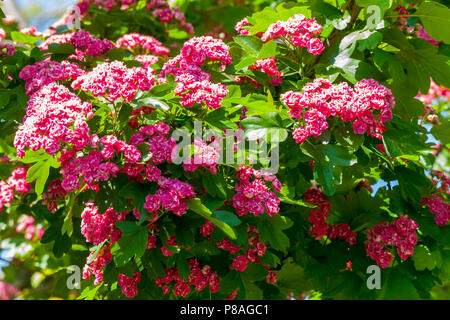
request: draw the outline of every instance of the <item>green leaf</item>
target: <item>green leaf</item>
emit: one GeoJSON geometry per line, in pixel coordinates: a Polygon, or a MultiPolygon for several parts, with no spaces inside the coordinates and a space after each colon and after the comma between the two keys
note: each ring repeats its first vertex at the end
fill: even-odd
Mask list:
{"type": "Polygon", "coordinates": [[[269,243],[272,247],[274,249],[284,252],[289,248],[290,243],[289,239],[283,231],[284,230],[290,228],[293,224],[292,220],[284,216],[277,214],[272,217],[262,216],[257,222],[257,226],[260,233],[261,241],[265,243],[269,243]]]}
{"type": "Polygon", "coordinates": [[[420,135],[418,131],[418,127],[406,121],[398,119],[394,119],[386,123],[387,130],[383,134],[383,141],[387,154],[391,157],[396,157],[404,155],[415,155],[419,151],[425,149],[424,139],[425,137],[420,135]]]}
{"type": "Polygon", "coordinates": [[[121,122],[127,122],[132,113],[133,109],[129,104],[123,104],[119,112],[118,120],[121,122]]]}
{"type": "Polygon", "coordinates": [[[367,7],[372,5],[376,5],[384,9],[390,8],[392,3],[392,0],[356,0],[356,4],[362,7],[367,7]]]}
{"type": "Polygon", "coordinates": [[[239,44],[246,52],[252,56],[257,57],[260,51],[262,46],[262,42],[258,37],[247,35],[239,35],[234,37],[235,42],[239,44]]]}
{"type": "Polygon", "coordinates": [[[228,211],[214,211],[212,215],[215,218],[233,227],[241,224],[241,220],[233,213],[228,211]]]}
{"type": "Polygon", "coordinates": [[[121,266],[126,264],[133,256],[140,257],[145,253],[146,247],[148,239],[148,231],[147,227],[138,224],[134,222],[122,221],[115,224],[122,232],[123,234],[121,238],[117,243],[118,250],[114,253],[114,260],[117,266],[121,266]]]}
{"type": "Polygon", "coordinates": [[[177,39],[186,39],[190,36],[189,35],[186,31],[178,29],[171,29],[170,31],[169,29],[168,35],[170,38],[177,39]]]}
{"type": "Polygon", "coordinates": [[[149,92],[148,93],[153,97],[163,98],[164,97],[172,93],[175,87],[175,83],[171,82],[172,83],[164,83],[157,85],[153,86],[149,92]]]}
{"type": "Polygon", "coordinates": [[[16,42],[26,44],[32,45],[36,43],[38,41],[42,39],[42,37],[37,37],[19,32],[20,31],[12,31],[10,35],[11,35],[11,39],[16,42]]]}
{"type": "Polygon", "coordinates": [[[143,184],[136,182],[132,182],[127,184],[121,189],[119,190],[118,195],[125,199],[133,199],[133,204],[136,209],[140,212],[141,216],[141,224],[145,220],[146,214],[146,210],[144,209],[145,199],[150,192],[145,188],[143,184]]]}
{"type": "Polygon", "coordinates": [[[303,144],[302,147],[303,152],[317,161],[314,167],[314,172],[317,177],[317,180],[322,187],[325,194],[328,195],[333,195],[335,192],[335,185],[339,182],[342,169],[339,166],[350,166],[357,162],[355,154],[351,153],[349,149],[343,146],[326,144],[327,145],[319,145],[303,144]]]}
{"type": "Polygon", "coordinates": [[[263,293],[261,289],[254,284],[248,281],[245,281],[245,279],[242,279],[242,281],[245,293],[245,299],[248,300],[262,300],[263,298],[263,293]]]}
{"type": "Polygon", "coordinates": [[[353,150],[357,150],[363,143],[364,141],[364,135],[359,134],[355,134],[353,129],[352,127],[348,127],[340,126],[335,132],[335,137],[338,142],[343,146],[347,147],[351,147],[353,150]]]}
{"type": "Polygon", "coordinates": [[[59,258],[60,257],[65,253],[69,252],[71,248],[71,240],[67,234],[61,235],[59,232],[59,236],[55,239],[53,247],[53,252],[55,256],[55,257],[59,258]]]}
{"type": "Polygon", "coordinates": [[[283,263],[281,269],[277,273],[278,277],[277,278],[277,283],[282,287],[289,288],[297,290],[304,290],[305,286],[307,283],[303,278],[304,270],[297,264],[293,263],[292,258],[287,258],[283,263]]]}
{"type": "Polygon", "coordinates": [[[252,35],[253,34],[266,31],[271,24],[276,22],[280,20],[285,21],[287,20],[295,14],[302,14],[309,18],[311,17],[311,13],[308,7],[304,5],[299,4],[292,2],[288,2],[279,4],[276,8],[269,7],[265,7],[262,11],[255,13],[248,19],[251,25],[252,25],[249,29],[252,35]]]}
{"type": "Polygon", "coordinates": [[[245,281],[257,281],[264,280],[268,273],[267,269],[261,264],[259,263],[248,263],[246,268],[244,272],[242,272],[242,276],[245,281]]]}
{"type": "Polygon", "coordinates": [[[422,245],[420,245],[414,248],[414,254],[412,258],[414,262],[414,266],[416,270],[421,271],[427,269],[431,271],[432,270],[436,267],[436,262],[433,257],[429,250],[426,246],[422,245]]]}
{"type": "Polygon", "coordinates": [[[106,55],[110,60],[114,60],[123,61],[123,60],[125,56],[126,50],[118,48],[111,48],[106,54],[106,55]]]}
{"type": "Polygon", "coordinates": [[[450,143],[450,119],[446,119],[442,121],[440,125],[434,125],[430,131],[431,134],[436,138],[443,144],[445,145],[450,143]]]}
{"type": "Polygon", "coordinates": [[[176,262],[178,273],[181,279],[183,280],[187,280],[189,277],[191,271],[188,263],[186,259],[183,254],[179,254],[176,258],[176,262]]]}
{"type": "Polygon", "coordinates": [[[87,287],[81,292],[81,293],[79,297],[77,297],[77,300],[82,300],[80,299],[89,300],[93,300],[97,291],[103,286],[98,285],[98,286],[91,285],[87,287]]]}
{"type": "Polygon", "coordinates": [[[41,153],[33,153],[29,152],[30,156],[28,158],[26,155],[22,161],[26,163],[30,163],[32,161],[38,161],[32,166],[31,166],[27,172],[26,180],[29,183],[36,181],[35,187],[35,191],[39,198],[42,194],[44,190],[45,185],[49,175],[50,167],[56,168],[60,166],[60,163],[56,161],[53,157],[47,154],[41,153]]]}
{"type": "Polygon", "coordinates": [[[223,231],[228,237],[232,239],[237,239],[236,234],[232,227],[226,223],[214,217],[210,210],[207,207],[201,203],[201,199],[197,198],[193,198],[195,199],[190,199],[186,201],[189,209],[193,211],[213,223],[223,231]]]}
{"type": "Polygon", "coordinates": [[[248,117],[244,119],[240,122],[241,126],[246,129],[244,135],[245,138],[252,140],[264,139],[267,141],[279,142],[284,141],[287,137],[287,132],[284,127],[283,122],[280,116],[277,112],[270,112],[272,113],[263,114],[259,117],[248,117]]]}
{"type": "Polygon", "coordinates": [[[246,115],[249,116],[254,115],[258,115],[275,112],[277,111],[276,107],[273,101],[269,101],[267,100],[267,96],[263,95],[255,94],[253,94],[249,96],[247,101],[245,102],[245,106],[247,109],[246,115]]]}
{"type": "Polygon", "coordinates": [[[235,65],[235,70],[241,70],[253,64],[258,60],[276,56],[278,53],[277,49],[277,45],[274,41],[270,41],[266,43],[262,43],[262,42],[258,37],[247,35],[239,35],[234,37],[235,42],[239,44],[245,53],[242,57],[240,61],[235,65]]]}
{"type": "Polygon", "coordinates": [[[48,49],[48,51],[52,53],[68,55],[76,53],[74,47],[71,43],[65,43],[59,44],[53,43],[55,44],[49,44],[48,49]]]}
{"type": "Polygon", "coordinates": [[[398,270],[392,270],[388,275],[382,274],[381,276],[386,278],[386,281],[382,285],[381,293],[379,299],[393,300],[404,299],[418,299],[419,297],[417,290],[413,284],[410,279],[408,279],[402,271],[398,270]]]}
{"type": "Polygon", "coordinates": [[[414,15],[419,16],[426,30],[430,37],[438,41],[443,41],[448,44],[450,44],[450,9],[444,5],[440,3],[433,1],[429,1],[427,2],[423,2],[418,8],[414,15]]]}
{"type": "Polygon", "coordinates": [[[263,59],[273,57],[277,55],[278,53],[277,49],[277,45],[273,40],[266,43],[264,43],[260,50],[258,54],[258,59],[263,59]]]}

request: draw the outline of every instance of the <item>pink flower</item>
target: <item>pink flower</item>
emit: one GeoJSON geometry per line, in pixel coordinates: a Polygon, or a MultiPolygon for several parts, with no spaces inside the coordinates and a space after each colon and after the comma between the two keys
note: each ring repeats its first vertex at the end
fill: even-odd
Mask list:
{"type": "Polygon", "coordinates": [[[47,153],[52,154],[58,152],[62,143],[68,143],[72,144],[74,150],[82,150],[89,142],[89,128],[86,122],[86,116],[92,107],[89,103],[84,103],[76,96],[69,91],[66,87],[52,83],[45,86],[31,95],[23,122],[18,129],[14,141],[18,157],[24,157],[26,147],[30,148],[36,151],[43,148],[47,153]]]}
{"type": "Polygon", "coordinates": [[[307,51],[311,54],[313,55],[317,55],[321,54],[324,49],[324,47],[323,43],[320,39],[316,38],[312,38],[309,42],[307,47],[307,51]]]}
{"type": "Polygon", "coordinates": [[[110,101],[114,101],[121,97],[127,102],[130,102],[135,96],[138,90],[147,91],[153,87],[154,83],[154,77],[149,69],[138,67],[128,69],[122,61],[114,61],[109,63],[107,62],[97,65],[92,71],[77,78],[72,84],[72,88],[76,89],[80,89],[87,92],[91,92],[95,97],[106,96],[110,101]]]}
{"type": "Polygon", "coordinates": [[[246,18],[244,18],[238,22],[237,23],[234,28],[240,35],[249,35],[250,33],[250,31],[243,28],[245,26],[249,25],[248,19],[246,18]]]}
{"type": "Polygon", "coordinates": [[[396,220],[391,223],[383,222],[378,223],[375,227],[367,230],[367,240],[365,244],[367,255],[377,262],[380,267],[385,268],[389,265],[392,259],[392,253],[384,248],[387,246],[397,246],[397,251],[401,259],[407,259],[413,255],[414,247],[417,243],[417,238],[414,232],[418,229],[417,224],[406,215],[400,215],[399,219],[396,220]]]}
{"type": "Polygon", "coordinates": [[[346,83],[342,83],[335,85],[324,79],[316,79],[312,82],[307,84],[303,87],[303,93],[289,91],[281,95],[281,99],[290,109],[290,116],[295,119],[304,119],[305,126],[300,126],[295,129],[293,133],[293,137],[297,143],[302,143],[310,136],[318,137],[324,130],[328,130],[327,118],[331,116],[339,117],[345,122],[353,122],[354,133],[363,134],[367,132],[368,135],[380,138],[385,129],[382,123],[392,118],[392,110],[395,105],[395,100],[390,90],[372,79],[364,79],[357,83],[353,89],[346,83]],[[375,114],[379,114],[377,119],[375,114]]]}
{"type": "Polygon", "coordinates": [[[108,208],[104,213],[98,213],[98,207],[94,206],[92,202],[88,202],[86,206],[81,215],[82,220],[81,227],[81,232],[85,237],[87,242],[91,242],[95,245],[99,244],[105,240],[110,238],[113,233],[114,229],[114,224],[119,221],[123,220],[125,218],[125,214],[116,213],[112,208],[108,208]]]}
{"type": "Polygon", "coordinates": [[[243,255],[235,257],[232,264],[236,271],[238,271],[243,272],[247,267],[247,258],[244,256],[243,255]]]}
{"type": "Polygon", "coordinates": [[[119,48],[124,48],[129,50],[133,50],[135,48],[140,48],[147,51],[152,54],[163,55],[167,55],[170,50],[166,47],[164,47],[160,41],[149,35],[145,35],[136,33],[129,33],[131,34],[126,34],[120,37],[116,42],[116,46],[119,48]]]}
{"type": "Polygon", "coordinates": [[[118,286],[122,287],[122,294],[128,297],[129,298],[134,298],[138,293],[137,285],[141,280],[141,273],[134,273],[133,277],[128,277],[123,274],[119,274],[118,280],[117,285],[118,283],[118,286]]]}
{"type": "MultiPolygon", "coordinates": [[[[240,166],[238,170],[237,177],[240,183],[235,184],[236,193],[232,200],[232,205],[236,210],[237,214],[241,216],[246,214],[249,212],[258,215],[263,213],[266,211],[269,216],[274,216],[279,210],[280,199],[270,190],[263,179],[260,179],[264,176],[258,171],[248,167],[240,166]],[[260,177],[250,181],[250,179],[256,176],[260,177]]],[[[271,184],[275,190],[279,187],[279,181],[271,184]]],[[[271,177],[274,182],[277,177],[271,177]]]]}

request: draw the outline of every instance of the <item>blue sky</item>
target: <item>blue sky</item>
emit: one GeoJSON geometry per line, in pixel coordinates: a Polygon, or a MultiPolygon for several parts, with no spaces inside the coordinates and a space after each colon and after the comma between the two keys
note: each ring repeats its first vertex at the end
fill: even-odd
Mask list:
{"type": "Polygon", "coordinates": [[[33,16],[32,21],[31,19],[30,24],[35,26],[39,31],[43,31],[47,29],[52,23],[58,20],[60,16],[55,13],[60,10],[64,11],[63,12],[76,2],[76,0],[16,0],[16,3],[19,8],[23,10],[31,6],[37,6],[41,8],[41,12],[38,14],[33,16]]]}

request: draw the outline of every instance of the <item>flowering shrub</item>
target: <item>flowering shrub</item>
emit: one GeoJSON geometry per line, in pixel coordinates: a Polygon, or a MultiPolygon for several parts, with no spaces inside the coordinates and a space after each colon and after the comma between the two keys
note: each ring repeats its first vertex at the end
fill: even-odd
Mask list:
{"type": "Polygon", "coordinates": [[[16,23],[4,17],[0,28],[0,252],[7,249],[14,259],[3,269],[4,279],[0,279],[0,298],[129,299],[275,299],[311,296],[332,299],[426,299],[440,297],[438,287],[449,283],[450,246],[448,98],[449,94],[448,34],[433,25],[436,18],[448,15],[449,8],[435,1],[415,1],[407,9],[401,0],[380,5],[381,16],[375,25],[368,6],[381,4],[376,1],[316,1],[311,4],[275,1],[220,1],[211,6],[199,1],[168,2],[161,0],[82,0],[75,5],[81,17],[80,30],[74,28],[75,13],[71,11],[43,33],[30,26],[18,32],[16,23]],[[383,290],[370,290],[366,285],[368,266],[380,266],[383,290]],[[81,269],[81,288],[66,288],[66,267],[75,265],[81,269]],[[17,267],[35,272],[31,281],[15,281],[17,267]]]}

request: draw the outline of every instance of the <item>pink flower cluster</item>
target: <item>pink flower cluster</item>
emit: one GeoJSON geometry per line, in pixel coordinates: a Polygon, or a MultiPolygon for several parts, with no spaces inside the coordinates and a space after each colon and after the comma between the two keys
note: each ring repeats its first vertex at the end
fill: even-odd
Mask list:
{"type": "Polygon", "coordinates": [[[0,181],[0,212],[4,205],[12,202],[14,198],[13,188],[8,184],[4,181],[0,181]]]}
{"type": "Polygon", "coordinates": [[[139,129],[140,133],[135,134],[131,139],[130,144],[135,145],[147,142],[149,145],[149,151],[152,155],[150,160],[153,164],[157,165],[162,163],[165,161],[172,162],[172,154],[173,150],[176,150],[176,141],[172,138],[167,138],[170,131],[170,127],[166,123],[162,122],[157,123],[152,125],[145,125],[139,129]]]}
{"type": "Polygon", "coordinates": [[[0,300],[9,300],[15,297],[19,294],[19,290],[16,286],[0,281],[0,300]]]}
{"type": "Polygon", "coordinates": [[[328,129],[328,124],[326,119],[331,116],[338,116],[345,122],[353,122],[353,129],[356,134],[364,134],[366,131],[369,136],[381,137],[379,134],[385,131],[384,122],[392,118],[392,109],[395,105],[395,100],[390,90],[372,79],[364,79],[356,83],[353,90],[346,82],[334,85],[327,80],[319,78],[310,83],[306,84],[302,89],[303,93],[289,91],[280,96],[283,101],[290,109],[289,113],[292,118],[299,119],[304,119],[305,126],[301,126],[294,130],[293,137],[297,143],[301,143],[311,136],[318,137],[323,131],[328,129]]]}
{"type": "Polygon", "coordinates": [[[211,109],[215,109],[220,108],[222,99],[228,94],[228,90],[225,85],[218,83],[213,83],[208,80],[200,80],[194,76],[187,74],[176,76],[175,80],[177,83],[175,90],[176,95],[180,96],[180,104],[186,107],[193,107],[194,103],[200,104],[203,102],[211,109]]]}
{"type": "Polygon", "coordinates": [[[39,61],[31,65],[29,65],[23,68],[19,75],[20,78],[26,81],[25,87],[27,95],[29,96],[43,87],[56,81],[69,79],[74,80],[79,76],[85,73],[78,64],[65,61],[61,63],[54,61],[45,60],[43,61],[39,61]]]}
{"type": "Polygon", "coordinates": [[[306,48],[309,53],[313,55],[320,55],[324,49],[323,41],[315,37],[320,35],[322,31],[322,26],[317,23],[315,19],[306,19],[302,14],[297,14],[285,21],[278,21],[270,25],[261,38],[264,43],[272,39],[281,38],[287,39],[291,43],[296,46],[306,48]]]}
{"type": "Polygon", "coordinates": [[[122,287],[122,294],[128,297],[129,298],[134,298],[138,293],[137,282],[138,284],[141,280],[141,274],[139,271],[138,273],[134,273],[133,277],[127,277],[127,276],[123,274],[119,274],[118,279],[118,283],[117,281],[118,286],[122,287]]]}
{"type": "Polygon", "coordinates": [[[58,199],[62,199],[66,196],[67,192],[62,186],[62,182],[61,179],[55,179],[49,183],[49,185],[47,189],[47,192],[43,193],[42,197],[42,201],[44,205],[46,205],[49,211],[53,213],[55,213],[58,209],[58,205],[57,201],[58,199]]]}
{"type": "Polygon", "coordinates": [[[116,176],[119,170],[118,166],[112,162],[102,162],[104,157],[100,151],[95,150],[84,156],[77,156],[75,152],[71,151],[67,151],[60,157],[61,167],[60,173],[62,174],[63,178],[61,185],[65,192],[71,192],[81,188],[79,177],[83,177],[83,183],[91,187],[96,184],[97,181],[107,181],[111,175],[116,176]]]}
{"type": "Polygon", "coordinates": [[[40,50],[48,50],[50,44],[61,44],[68,43],[72,44],[75,49],[76,54],[69,57],[79,60],[84,60],[84,56],[91,56],[96,57],[107,53],[111,49],[115,47],[113,43],[107,39],[101,40],[96,37],[90,35],[89,31],[80,30],[74,33],[58,34],[54,34],[47,38],[40,46],[40,50]]]}
{"type": "Polygon", "coordinates": [[[141,156],[140,152],[135,145],[131,144],[127,144],[127,143],[119,139],[113,135],[106,135],[99,140],[103,147],[101,154],[106,161],[114,156],[115,151],[124,153],[124,157],[126,162],[131,163],[135,163],[141,160],[141,156]]]}
{"type": "Polygon", "coordinates": [[[107,39],[101,40],[95,37],[91,36],[89,32],[84,30],[79,30],[72,35],[70,39],[71,44],[73,45],[76,50],[80,50],[87,55],[95,57],[107,53],[110,49],[114,48],[114,44],[107,39]]]}
{"type": "Polygon", "coordinates": [[[232,59],[230,53],[229,54],[230,47],[223,42],[222,40],[213,38],[214,37],[203,36],[205,37],[196,37],[192,38],[185,42],[182,49],[180,54],[184,61],[188,64],[200,65],[204,65],[207,57],[211,62],[217,61],[221,62],[221,66],[224,67],[227,65],[232,63],[232,59]]]}
{"type": "Polygon", "coordinates": [[[86,146],[89,141],[89,128],[86,122],[86,117],[90,112],[92,107],[91,104],[82,102],[78,97],[69,91],[66,87],[53,83],[43,87],[38,91],[31,95],[26,111],[26,115],[22,124],[18,128],[14,141],[18,157],[24,157],[26,147],[30,148],[35,151],[43,149],[49,154],[54,154],[59,151],[62,143],[70,143],[74,150],[81,150],[86,146]]]}
{"type": "Polygon", "coordinates": [[[8,42],[4,41],[6,42],[0,42],[0,58],[3,54],[4,55],[10,56],[15,54],[16,52],[16,47],[14,43],[8,42]]]}
{"type": "Polygon", "coordinates": [[[115,223],[124,219],[127,213],[117,213],[110,207],[103,213],[99,213],[98,207],[94,206],[94,203],[91,201],[85,204],[86,206],[81,215],[82,220],[81,223],[81,233],[86,239],[86,241],[97,245],[106,240],[111,238],[111,243],[116,242],[121,236],[121,231],[114,228],[115,223]]]}
{"type": "Polygon", "coordinates": [[[450,101],[450,89],[439,85],[435,83],[431,78],[430,81],[430,86],[429,91],[425,94],[420,93],[415,97],[418,99],[422,102],[427,105],[430,105],[433,101],[435,99],[442,99],[447,102],[450,101]]]}
{"type": "Polygon", "coordinates": [[[374,227],[367,230],[367,240],[365,244],[367,255],[377,262],[380,267],[385,268],[391,263],[392,257],[392,252],[385,249],[386,246],[396,246],[399,257],[403,259],[413,256],[414,248],[417,243],[417,236],[414,234],[418,227],[414,220],[409,219],[407,215],[400,215],[399,218],[391,223],[385,222],[380,222],[374,227]]]}
{"type": "Polygon", "coordinates": [[[219,151],[219,146],[212,143],[209,145],[199,137],[196,137],[193,144],[194,146],[194,153],[193,157],[185,160],[183,164],[183,170],[191,172],[195,171],[201,167],[205,167],[209,169],[212,174],[217,173],[217,165],[219,161],[220,157],[219,151]]]}
{"type": "Polygon", "coordinates": [[[192,186],[190,184],[182,182],[176,179],[173,179],[161,176],[157,181],[159,188],[154,195],[149,194],[146,198],[145,208],[148,212],[153,213],[157,212],[162,205],[165,210],[169,210],[179,216],[185,214],[188,208],[185,199],[190,199],[196,196],[192,186]]]}
{"type": "Polygon", "coordinates": [[[177,85],[175,89],[175,94],[181,97],[180,100],[181,105],[188,107],[192,107],[196,103],[204,103],[211,109],[219,108],[222,100],[228,93],[228,90],[224,84],[210,82],[211,75],[201,70],[200,66],[206,64],[206,58],[213,62],[218,61],[221,63],[221,68],[224,69],[226,65],[232,62],[229,52],[229,47],[221,40],[213,38],[209,36],[192,38],[185,43],[179,55],[165,63],[160,75],[174,74],[177,85]]]}
{"type": "MultiPolygon", "coordinates": [[[[157,63],[158,61],[158,57],[154,55],[137,55],[133,58],[137,61],[141,63],[142,63],[143,67],[148,69],[151,68],[151,65],[157,63]]],[[[155,70],[152,72],[156,72],[155,70]]]]}
{"type": "Polygon", "coordinates": [[[4,40],[6,37],[6,33],[4,29],[2,28],[0,28],[0,42],[4,40]]]}
{"type": "Polygon", "coordinates": [[[200,227],[199,232],[205,237],[206,237],[211,234],[214,230],[214,223],[210,222],[212,221],[207,220],[205,224],[200,227]]]}
{"type": "Polygon", "coordinates": [[[249,67],[250,70],[259,70],[265,73],[269,76],[273,78],[269,83],[275,86],[279,85],[282,81],[282,79],[283,73],[278,70],[276,63],[277,63],[277,59],[274,57],[270,57],[272,58],[261,59],[257,60],[254,64],[249,67]]]}
{"type": "Polygon", "coordinates": [[[310,232],[315,239],[319,240],[326,236],[331,239],[339,238],[347,241],[349,245],[354,245],[356,242],[357,233],[352,232],[347,224],[342,223],[337,225],[327,224],[326,221],[328,214],[332,208],[322,191],[317,188],[311,188],[306,191],[304,198],[306,202],[317,205],[318,209],[311,209],[310,214],[309,221],[314,224],[310,228],[310,232]]]}
{"type": "Polygon", "coordinates": [[[187,280],[182,280],[179,275],[176,267],[168,269],[166,269],[165,278],[156,279],[155,282],[162,290],[164,294],[169,294],[171,289],[169,286],[173,281],[177,282],[173,286],[174,295],[181,297],[186,297],[192,290],[191,285],[193,289],[199,292],[203,290],[208,286],[212,294],[220,291],[220,280],[218,277],[217,272],[212,271],[210,266],[206,265],[202,268],[199,267],[199,262],[195,259],[190,259],[188,262],[190,269],[190,273],[187,280]]]}
{"type": "MultiPolygon", "coordinates": [[[[94,285],[97,286],[103,281],[103,268],[111,261],[113,257],[111,253],[111,244],[107,244],[102,247],[98,252],[93,261],[85,265],[83,269],[83,279],[90,279],[92,273],[95,276],[94,285]]],[[[96,251],[92,251],[85,261],[89,261],[96,253],[96,251]]]]}
{"type": "Polygon", "coordinates": [[[127,9],[132,5],[138,1],[134,0],[82,0],[82,2],[78,5],[87,10],[87,7],[92,6],[94,6],[108,10],[112,10],[112,9],[117,7],[123,10],[127,9]]]}
{"type": "Polygon", "coordinates": [[[31,184],[27,183],[26,181],[26,177],[28,169],[27,167],[18,167],[16,168],[15,168],[10,177],[6,180],[7,184],[17,192],[20,193],[24,194],[30,192],[31,188],[32,188],[31,184]]]}
{"type": "Polygon", "coordinates": [[[259,241],[260,237],[259,233],[255,226],[249,226],[247,231],[248,233],[248,239],[250,248],[246,251],[244,255],[240,255],[235,257],[232,263],[235,270],[242,272],[246,270],[247,264],[252,262],[261,263],[259,258],[264,256],[267,248],[265,244],[259,241]]]}
{"type": "Polygon", "coordinates": [[[234,28],[240,35],[250,35],[250,31],[242,27],[244,27],[250,25],[250,24],[247,18],[246,17],[244,18],[238,22],[236,24],[234,28]]]}
{"type": "Polygon", "coordinates": [[[190,23],[186,23],[184,14],[180,10],[178,7],[171,7],[166,0],[151,0],[149,4],[147,5],[146,10],[151,12],[151,13],[154,18],[158,18],[161,23],[168,23],[175,22],[178,24],[178,28],[181,29],[185,28],[189,34],[194,34],[194,28],[190,23]]]}
{"type": "MultiPolygon", "coordinates": [[[[222,249],[227,251],[231,254],[234,255],[241,250],[241,247],[236,245],[233,245],[229,239],[225,237],[224,239],[219,242],[215,242],[217,248],[222,249]]],[[[212,227],[211,226],[207,226],[206,224],[203,226],[210,227],[212,227]]],[[[215,226],[213,225],[212,225],[213,228],[215,226]]],[[[209,231],[210,230],[206,231],[209,232],[209,231]]]]}
{"type": "Polygon", "coordinates": [[[137,33],[129,33],[131,34],[126,34],[120,37],[116,42],[116,46],[119,48],[123,48],[127,49],[131,51],[135,51],[140,52],[140,49],[148,51],[150,53],[158,55],[166,55],[171,51],[167,47],[163,46],[161,42],[151,36],[137,33]]]}
{"type": "Polygon", "coordinates": [[[120,61],[115,61],[108,63],[108,62],[97,65],[92,71],[77,78],[72,84],[72,88],[90,92],[96,97],[107,95],[108,100],[114,101],[121,97],[127,102],[130,102],[135,97],[138,90],[147,91],[153,87],[155,78],[150,70],[142,67],[136,67],[128,69],[124,63],[120,61]]]}
{"type": "Polygon", "coordinates": [[[36,27],[32,26],[28,27],[26,27],[21,29],[20,32],[25,34],[30,35],[37,37],[43,36],[42,35],[42,33],[37,30],[36,27]]]}
{"type": "Polygon", "coordinates": [[[236,209],[236,213],[240,216],[244,215],[250,212],[255,215],[260,215],[266,211],[269,216],[275,215],[279,210],[280,200],[274,192],[270,191],[267,185],[268,181],[272,183],[272,188],[279,193],[281,190],[281,184],[274,174],[267,173],[263,173],[259,170],[255,170],[249,167],[240,166],[238,170],[237,177],[239,181],[235,186],[237,193],[232,200],[232,206],[236,209]]]}
{"type": "Polygon", "coordinates": [[[446,225],[450,220],[450,205],[441,195],[435,194],[428,197],[422,199],[420,204],[423,206],[427,206],[431,213],[435,214],[435,219],[436,224],[442,227],[446,225]]]}
{"type": "Polygon", "coordinates": [[[43,227],[36,227],[35,223],[35,219],[31,216],[27,215],[22,215],[19,219],[16,228],[16,232],[20,233],[21,232],[25,232],[25,239],[28,241],[34,240],[33,239],[36,234],[37,238],[41,239],[43,234],[44,234],[45,230],[43,227]]]}
{"type": "Polygon", "coordinates": [[[4,205],[12,202],[14,197],[14,190],[21,194],[27,193],[31,190],[32,186],[26,182],[26,175],[29,168],[23,167],[16,167],[9,178],[5,181],[0,181],[0,212],[4,205]]]}

